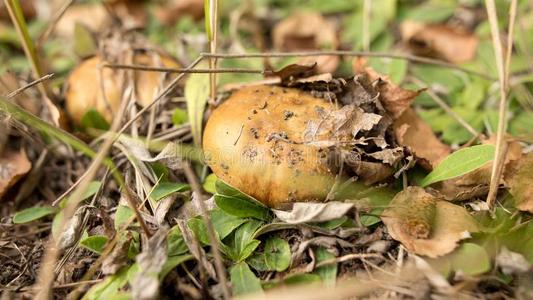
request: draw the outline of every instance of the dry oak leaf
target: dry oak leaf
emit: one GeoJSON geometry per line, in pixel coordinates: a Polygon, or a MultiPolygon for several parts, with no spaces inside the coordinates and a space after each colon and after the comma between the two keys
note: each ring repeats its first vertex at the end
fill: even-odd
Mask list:
{"type": "MultiPolygon", "coordinates": [[[[274,28],[272,34],[272,38],[275,48],[282,51],[298,51],[327,49],[338,49],[339,43],[336,31],[335,24],[325,19],[321,14],[317,13],[308,12],[306,13],[295,13],[278,23],[274,28]]],[[[310,64],[317,63],[317,73],[333,73],[337,68],[341,59],[337,56],[315,56],[303,58],[298,61],[299,64],[310,64]]]]}
{"type": "Polygon", "coordinates": [[[401,34],[404,41],[413,52],[418,55],[441,58],[453,63],[462,63],[470,61],[475,57],[479,40],[476,36],[461,29],[441,24],[428,24],[410,21],[405,21],[400,26],[401,34]]]}
{"type": "Polygon", "coordinates": [[[454,250],[460,240],[470,237],[470,233],[479,231],[479,226],[465,208],[450,203],[446,201],[442,201],[428,193],[423,189],[419,187],[409,187],[396,195],[382,215],[382,220],[387,227],[390,235],[405,246],[407,250],[416,254],[434,258],[447,254],[454,250]]]}
{"type": "Polygon", "coordinates": [[[7,191],[7,190],[17,183],[19,179],[29,172],[31,168],[31,163],[28,159],[26,154],[24,150],[16,151],[8,149],[5,149],[0,157],[0,199],[7,191]]]}
{"type": "Polygon", "coordinates": [[[414,91],[401,88],[395,84],[386,76],[381,75],[375,71],[372,67],[368,66],[365,58],[358,57],[352,61],[352,68],[355,73],[365,73],[371,82],[376,82],[375,88],[379,93],[381,102],[389,114],[395,119],[399,118],[406,109],[409,108],[411,103],[423,90],[414,91]]]}
{"type": "Polygon", "coordinates": [[[533,153],[525,154],[522,159],[514,161],[508,171],[511,174],[506,174],[508,185],[511,193],[515,199],[515,205],[519,210],[526,211],[533,213],[533,153]]]}
{"type": "Polygon", "coordinates": [[[399,145],[409,148],[410,150],[419,161],[418,162],[421,166],[428,170],[430,170],[437,166],[440,162],[451,153],[451,148],[447,145],[443,143],[438,139],[429,125],[411,108],[407,108],[393,124],[394,132],[397,141],[399,145]]]}

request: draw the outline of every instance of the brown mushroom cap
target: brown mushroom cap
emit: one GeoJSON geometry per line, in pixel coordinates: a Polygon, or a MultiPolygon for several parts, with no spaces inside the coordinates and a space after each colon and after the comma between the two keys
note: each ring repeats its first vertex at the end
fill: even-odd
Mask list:
{"type": "MultiPolygon", "coordinates": [[[[301,90],[271,86],[250,86],[234,92],[227,100],[214,111],[208,120],[203,138],[203,145],[206,161],[218,177],[238,189],[252,196],[271,207],[278,208],[287,207],[290,203],[298,201],[320,201],[325,199],[332,185],[336,170],[330,164],[330,152],[328,148],[310,144],[308,125],[311,121],[317,122],[324,113],[333,110],[334,106],[323,99],[316,98],[301,90]]],[[[321,139],[328,138],[321,135],[321,139]]]]}
{"type": "MultiPolygon", "coordinates": [[[[95,56],[82,62],[69,76],[67,80],[66,103],[66,108],[71,118],[75,124],[80,124],[82,118],[87,111],[91,109],[96,109],[109,123],[120,106],[122,90],[120,83],[118,70],[114,70],[110,68],[102,68],[100,77],[100,66],[103,62],[99,56],[95,56]],[[102,80],[105,91],[105,97],[103,97],[100,78],[102,80]]],[[[134,71],[135,84],[138,103],[143,106],[149,105],[153,100],[159,89],[161,80],[165,77],[165,73],[156,72],[134,71]]],[[[137,54],[134,58],[134,63],[147,66],[158,66],[157,60],[145,54],[137,54]]],[[[167,56],[160,55],[160,60],[162,66],[169,68],[177,68],[180,66],[174,60],[167,56]]]]}

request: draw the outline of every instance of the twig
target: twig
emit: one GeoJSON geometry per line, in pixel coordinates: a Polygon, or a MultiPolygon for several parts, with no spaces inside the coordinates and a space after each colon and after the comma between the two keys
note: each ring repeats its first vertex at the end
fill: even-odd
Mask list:
{"type": "MultiPolygon", "coordinates": [[[[448,104],[429,88],[425,91],[435,102],[440,107],[475,137],[478,137],[480,134],[465,120],[448,106],[448,104]]],[[[418,78],[412,77],[411,80],[420,87],[423,88],[427,86],[420,80],[418,78]]]]}
{"type": "Polygon", "coordinates": [[[328,265],[334,264],[351,260],[358,259],[360,260],[368,258],[383,258],[383,256],[379,254],[373,253],[351,253],[353,254],[348,254],[343,256],[330,259],[322,261],[316,264],[315,268],[318,268],[323,266],[328,265]]]}
{"type": "Polygon", "coordinates": [[[364,51],[354,51],[330,50],[328,51],[313,51],[291,52],[264,52],[256,53],[238,54],[208,53],[201,53],[200,56],[207,58],[216,57],[214,58],[232,59],[255,58],[288,57],[301,57],[324,56],[356,56],[381,57],[395,59],[403,59],[415,62],[430,64],[458,70],[470,74],[478,76],[491,81],[495,81],[496,79],[489,75],[472,70],[467,69],[441,60],[423,57],[407,54],[400,54],[380,52],[364,51]]]}
{"type": "Polygon", "coordinates": [[[60,19],[61,19],[66,11],[76,0],[66,0],[65,2],[57,12],[48,25],[46,29],[40,36],[37,41],[37,46],[43,45],[55,28],[60,19]]]}
{"type": "Polygon", "coordinates": [[[223,293],[225,299],[230,299],[230,294],[228,288],[226,275],[225,270],[220,252],[219,247],[214,228],[206,208],[203,197],[202,189],[191,166],[190,162],[184,160],[183,167],[185,175],[188,181],[191,185],[198,198],[198,202],[203,221],[206,225],[209,239],[215,261],[215,266],[219,282],[222,286],[223,293]]]}
{"type": "Polygon", "coordinates": [[[516,15],[517,5],[517,0],[512,0],[509,13],[510,14],[507,51],[504,62],[504,55],[499,32],[499,28],[496,10],[494,0],[485,0],[486,7],[491,30],[492,39],[498,73],[500,88],[500,97],[499,108],[498,127],[496,137],[496,142],[495,157],[492,166],[491,175],[491,179],[487,201],[488,206],[492,209],[496,198],[505,157],[504,144],[504,137],[506,130],[507,100],[507,96],[509,76],[509,67],[512,49],[514,29],[514,23],[516,15]]]}
{"type": "Polygon", "coordinates": [[[36,80],[29,83],[28,84],[13,91],[7,95],[6,96],[7,99],[10,99],[16,96],[21,93],[27,89],[36,85],[44,81],[49,79],[55,75],[53,73],[44,76],[36,80]]]}
{"type": "Polygon", "coordinates": [[[252,69],[238,68],[230,68],[208,69],[200,69],[178,68],[152,67],[140,65],[114,64],[104,64],[103,67],[115,69],[130,69],[142,71],[153,72],[179,73],[183,73],[187,74],[192,73],[206,73],[210,74],[215,73],[241,73],[264,74],[272,74],[272,72],[267,70],[252,69]]]}

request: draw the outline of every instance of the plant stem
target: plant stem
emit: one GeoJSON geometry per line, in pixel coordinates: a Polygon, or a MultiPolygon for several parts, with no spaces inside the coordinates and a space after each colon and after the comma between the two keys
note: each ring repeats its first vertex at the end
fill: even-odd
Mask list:
{"type": "Polygon", "coordinates": [[[485,0],[485,3],[491,30],[492,39],[498,73],[500,88],[499,116],[498,121],[498,127],[496,137],[496,142],[495,157],[492,165],[490,186],[487,198],[487,204],[492,210],[495,202],[505,159],[504,142],[504,137],[506,130],[507,98],[509,75],[509,67],[512,49],[514,29],[514,23],[516,15],[517,4],[517,0],[512,0],[509,13],[510,14],[507,51],[504,62],[504,55],[500,36],[497,15],[494,0],[485,0]]]}

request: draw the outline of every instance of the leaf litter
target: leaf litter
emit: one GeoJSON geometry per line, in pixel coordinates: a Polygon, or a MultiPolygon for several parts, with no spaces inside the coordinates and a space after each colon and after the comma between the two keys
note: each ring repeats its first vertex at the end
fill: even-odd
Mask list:
{"type": "MultiPolygon", "coordinates": [[[[222,256],[234,296],[265,290],[267,295],[277,287],[287,288],[306,282],[322,281],[326,288],[342,287],[346,277],[380,277],[370,269],[385,270],[393,264],[397,274],[379,283],[380,288],[366,294],[406,297],[439,293],[485,293],[496,286],[481,276],[492,271],[505,273],[505,295],[511,295],[510,287],[523,291],[524,273],[530,271],[531,256],[516,244],[531,245],[527,237],[530,215],[515,210],[531,211],[529,188],[531,155],[526,141],[509,140],[500,193],[505,210],[497,210],[499,226],[487,226],[487,208],[480,201],[487,193],[491,164],[464,167],[464,151],[478,148],[445,144],[450,131],[434,129],[436,120],[421,117],[430,107],[422,90],[403,89],[415,73],[404,60],[405,73],[384,72],[376,61],[387,59],[353,59],[332,55],[289,60],[266,58],[264,63],[265,75],[274,76],[254,83],[232,81],[242,88],[266,83],[285,90],[296,89],[330,104],[332,109],[314,111],[318,118],[309,122],[298,132],[304,139],[281,132],[261,132],[275,148],[305,143],[311,147],[328,149],[328,166],[333,179],[323,203],[295,202],[284,210],[267,208],[240,186],[221,185],[222,174],[209,172],[196,148],[181,147],[183,142],[200,144],[204,122],[216,109],[207,105],[207,74],[192,74],[184,85],[177,86],[135,122],[131,118],[150,104],[174,75],[103,67],[105,90],[102,94],[97,80],[90,81],[88,94],[105,95],[99,101],[104,110],[81,113],[83,127],[72,129],[95,148],[101,139],[89,129],[106,130],[119,101],[128,101],[126,120],[134,122],[127,135],[120,136],[112,154],[136,199],[141,214],[155,234],[150,240],[139,231],[138,223],[131,222],[134,211],[120,204],[120,188],[115,181],[96,182],[103,189],[92,200],[82,223],[76,215],[67,231],[66,253],[58,267],[61,275],[56,283],[76,283],[90,266],[99,264],[97,257],[103,254],[100,272],[91,278],[100,281],[85,293],[85,299],[125,298],[154,299],[160,295],[178,297],[222,296],[223,282],[213,266],[213,254],[222,256]],[[201,198],[195,186],[202,185],[212,194],[208,205],[222,253],[213,253],[195,203],[201,198]],[[183,160],[192,157],[198,182],[188,182],[183,173],[183,160]],[[503,241],[504,247],[492,249],[483,239],[503,241]],[[188,113],[189,117],[174,122],[174,111],[188,113]],[[104,250],[116,234],[118,243],[109,253],[104,250]],[[422,179],[439,173],[441,181],[422,179]],[[447,201],[465,200],[465,207],[447,201]],[[480,281],[467,286],[472,276],[480,281]],[[445,163],[457,156],[453,167],[445,163]],[[162,209],[151,200],[165,202],[162,209]],[[163,228],[177,224],[169,233],[163,228]],[[425,190],[414,185],[431,185],[425,190]]],[[[192,61],[185,44],[196,37],[201,45],[203,35],[187,15],[199,18],[200,1],[175,2],[172,9],[156,8],[156,23],[146,23],[148,11],[126,1],[112,1],[110,19],[97,4],[75,4],[66,13],[56,28],[57,36],[73,37],[77,54],[83,58],[96,52],[97,65],[123,63],[151,67],[164,66],[177,68],[180,64],[165,65],[167,53],[177,54],[180,62],[192,61]],[[177,22],[179,41],[167,39],[167,29],[148,30],[150,43],[140,35],[129,35],[131,28],[157,26],[157,21],[163,24],[177,22]],[[119,31],[107,30],[111,21],[122,26],[119,31]],[[82,15],[73,12],[87,5],[82,15]]],[[[22,258],[15,264],[9,261],[0,278],[3,284],[14,282],[24,290],[36,280],[27,270],[38,269],[40,243],[28,249],[28,245],[46,236],[49,214],[58,219],[65,200],[59,199],[84,172],[90,161],[67,149],[55,146],[53,158],[43,164],[43,172],[50,175],[23,204],[28,210],[13,210],[10,199],[34,162],[39,148],[23,143],[28,168],[6,190],[8,213],[14,223],[6,226],[6,233],[25,237],[17,241],[0,234],[0,245],[8,258],[22,258]],[[45,206],[55,200],[57,208],[45,206]]],[[[264,14],[268,7],[249,13],[232,26],[254,36],[241,44],[256,43],[257,49],[292,51],[347,49],[344,21],[335,20],[346,7],[341,5],[327,14],[310,13],[264,14]],[[273,28],[269,33],[241,27],[250,20],[273,28]]],[[[468,19],[473,10],[468,6],[435,21],[403,21],[398,31],[370,33],[372,48],[401,40],[414,53],[455,62],[472,61],[484,47],[478,47],[483,30],[470,33],[480,19],[468,19]]],[[[17,124],[7,135],[10,144],[30,137],[44,145],[50,141],[17,124]]],[[[438,81],[432,87],[448,99],[455,97],[453,84],[464,83],[438,81]]],[[[396,12],[396,1],[372,1],[373,7],[386,7],[391,24],[396,12]]],[[[286,109],[275,122],[290,123],[302,116],[286,109]]],[[[269,100],[258,105],[260,113],[273,114],[276,103],[269,100]]],[[[376,26],[375,8],[371,8],[371,32],[382,25],[376,26]]],[[[62,83],[75,62],[71,60],[58,82],[62,83]]],[[[220,93],[219,102],[238,91],[220,93]]],[[[298,155],[293,151],[288,161],[296,162],[298,155]]],[[[18,98],[18,102],[29,110],[32,106],[18,98]]],[[[466,74],[462,77],[465,85],[473,79],[466,74]]],[[[431,11],[433,2],[420,6],[431,11]]],[[[94,69],[91,78],[102,76],[94,69]]],[[[448,12],[443,7],[432,11],[448,12]]],[[[359,7],[355,16],[361,17],[359,7]]]]}

